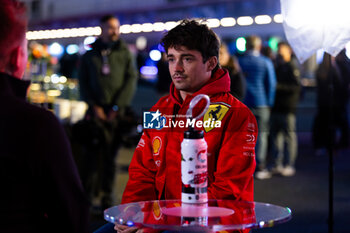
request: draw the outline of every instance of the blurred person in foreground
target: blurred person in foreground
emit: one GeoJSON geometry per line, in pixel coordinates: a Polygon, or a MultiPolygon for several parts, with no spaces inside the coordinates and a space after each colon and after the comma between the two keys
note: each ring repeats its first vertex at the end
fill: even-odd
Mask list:
{"type": "Polygon", "coordinates": [[[86,152],[81,171],[83,183],[93,201],[94,206],[99,207],[106,208],[112,205],[112,198],[111,196],[115,173],[115,158],[121,143],[126,124],[122,123],[122,119],[126,119],[130,115],[128,109],[136,89],[137,80],[137,76],[132,55],[124,41],[119,38],[120,34],[120,24],[118,19],[110,14],[102,17],[100,21],[102,30],[101,35],[92,46],[92,50],[86,52],[82,57],[79,75],[80,90],[82,99],[87,103],[89,108],[85,118],[95,125],[95,130],[99,132],[101,136],[96,144],[92,143],[85,143],[85,148],[86,152]]]}
{"type": "MultiPolygon", "coordinates": [[[[193,20],[183,20],[180,24],[168,32],[163,38],[161,42],[164,46],[169,64],[169,69],[172,79],[169,95],[163,97],[150,109],[154,112],[158,110],[167,120],[174,122],[184,120],[191,100],[199,94],[207,94],[210,98],[210,106],[208,110],[200,120],[204,120],[209,117],[221,122],[221,127],[204,127],[198,128],[205,131],[204,137],[208,145],[208,199],[227,199],[245,201],[253,201],[253,175],[255,168],[255,139],[257,135],[257,124],[254,116],[248,108],[230,94],[230,78],[227,70],[221,69],[218,60],[220,43],[216,34],[205,25],[193,20]]],[[[129,169],[129,180],[123,194],[122,203],[152,200],[160,200],[181,199],[182,182],[181,177],[181,145],[186,127],[177,126],[160,130],[154,129],[145,129],[133,156],[129,169]]],[[[119,232],[129,232],[138,229],[116,224],[115,229],[119,232]]],[[[203,107],[200,101],[199,108],[203,107]]]]}
{"type": "Polygon", "coordinates": [[[246,81],[244,76],[239,65],[237,58],[229,53],[229,51],[227,45],[223,43],[222,42],[220,47],[219,54],[219,62],[222,68],[226,69],[228,70],[231,81],[230,87],[231,91],[230,93],[235,97],[241,101],[244,99],[246,90],[246,81]]]}
{"type": "Polygon", "coordinates": [[[268,141],[270,126],[270,116],[271,108],[274,103],[276,83],[276,77],[273,64],[271,60],[260,53],[262,42],[260,37],[256,36],[250,36],[246,38],[246,45],[247,51],[243,56],[239,58],[239,64],[240,64],[247,82],[247,88],[246,95],[243,101],[243,103],[247,105],[255,116],[259,127],[259,134],[256,147],[257,170],[254,176],[258,179],[266,179],[271,178],[271,174],[267,169],[266,164],[268,149],[268,141]]]}
{"type": "Polygon", "coordinates": [[[278,47],[275,69],[277,78],[277,83],[275,100],[271,114],[271,127],[270,132],[272,143],[272,153],[274,157],[274,162],[272,170],[273,174],[280,174],[283,176],[293,176],[295,173],[295,161],[297,157],[298,143],[296,129],[296,109],[299,99],[301,89],[300,72],[296,59],[293,56],[293,51],[287,42],[279,42],[278,47]]]}
{"type": "Polygon", "coordinates": [[[67,232],[83,233],[87,232],[88,222],[88,202],[84,193],[64,130],[54,115],[46,110],[27,103],[25,97],[30,81],[21,80],[27,64],[27,42],[26,38],[27,20],[23,3],[11,0],[0,0],[0,52],[0,177],[1,192],[0,197],[0,232],[24,232],[28,233],[67,232]]]}
{"type": "Polygon", "coordinates": [[[350,62],[343,50],[336,58],[324,52],[323,60],[316,71],[317,91],[317,113],[314,120],[313,131],[313,142],[316,155],[324,155],[331,150],[335,150],[347,148],[349,145],[349,126],[347,109],[349,98],[349,85],[350,81],[349,74],[349,66],[350,62]]]}
{"type": "Polygon", "coordinates": [[[158,62],[157,65],[158,71],[156,88],[159,95],[162,96],[167,95],[169,92],[169,88],[172,81],[169,71],[168,67],[168,63],[165,51],[161,53],[161,58],[158,62]]]}

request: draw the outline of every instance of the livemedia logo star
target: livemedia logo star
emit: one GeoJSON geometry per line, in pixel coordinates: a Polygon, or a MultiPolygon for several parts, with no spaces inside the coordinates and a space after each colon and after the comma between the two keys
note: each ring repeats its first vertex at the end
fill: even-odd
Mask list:
{"type": "Polygon", "coordinates": [[[158,109],[156,112],[144,112],[143,119],[144,120],[143,127],[145,129],[157,129],[159,130],[163,128],[165,124],[166,120],[167,119],[163,116],[161,116],[161,114],[158,109]]]}

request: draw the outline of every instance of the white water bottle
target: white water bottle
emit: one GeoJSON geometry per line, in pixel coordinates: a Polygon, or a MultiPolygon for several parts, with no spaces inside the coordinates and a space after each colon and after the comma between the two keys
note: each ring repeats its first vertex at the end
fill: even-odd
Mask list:
{"type": "Polygon", "coordinates": [[[204,132],[190,128],[189,130],[185,131],[183,140],[181,144],[181,152],[182,156],[181,167],[182,191],[182,197],[181,195],[182,202],[187,203],[205,203],[208,201],[207,188],[208,181],[207,166],[207,150],[208,146],[204,138],[204,132]]]}
{"type": "MultiPolygon", "coordinates": [[[[204,134],[203,130],[197,130],[189,126],[189,129],[184,132],[184,138],[181,144],[181,153],[182,157],[181,166],[182,193],[181,198],[183,203],[204,203],[208,202],[207,187],[208,182],[207,161],[207,150],[208,146],[204,138],[204,134]]],[[[187,116],[191,119],[197,120],[201,118],[205,113],[208,109],[210,104],[210,99],[208,95],[201,94],[194,97],[191,101],[188,108],[187,112],[187,116]],[[201,100],[205,100],[206,104],[202,112],[197,116],[193,116],[192,110],[201,100]]]]}

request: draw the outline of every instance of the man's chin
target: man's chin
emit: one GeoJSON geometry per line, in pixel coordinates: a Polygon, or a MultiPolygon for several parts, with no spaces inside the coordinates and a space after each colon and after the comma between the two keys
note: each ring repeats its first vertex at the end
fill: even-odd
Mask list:
{"type": "Polygon", "coordinates": [[[180,91],[185,91],[188,89],[183,85],[174,83],[175,88],[180,91]]]}

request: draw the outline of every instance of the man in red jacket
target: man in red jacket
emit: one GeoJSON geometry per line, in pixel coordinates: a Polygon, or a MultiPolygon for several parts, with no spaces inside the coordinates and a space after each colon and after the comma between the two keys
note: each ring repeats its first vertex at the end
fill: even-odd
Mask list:
{"type": "MultiPolygon", "coordinates": [[[[214,119],[221,124],[203,124],[201,128],[205,132],[204,137],[208,145],[208,199],[229,199],[249,201],[253,201],[253,175],[255,168],[255,146],[257,135],[257,126],[255,118],[248,108],[230,94],[230,78],[227,71],[220,68],[218,61],[218,56],[220,43],[215,33],[205,25],[193,20],[185,20],[168,32],[161,41],[166,51],[169,64],[169,70],[173,81],[170,87],[170,94],[162,98],[151,108],[154,118],[159,117],[166,123],[156,129],[145,129],[132,159],[129,169],[129,179],[122,198],[122,203],[161,199],[181,199],[181,144],[186,128],[179,122],[184,121],[191,99],[200,94],[207,94],[210,98],[210,107],[201,119],[204,123],[207,119],[214,119]]],[[[122,233],[123,229],[130,231],[126,226],[116,225],[115,229],[122,233]]]]}

